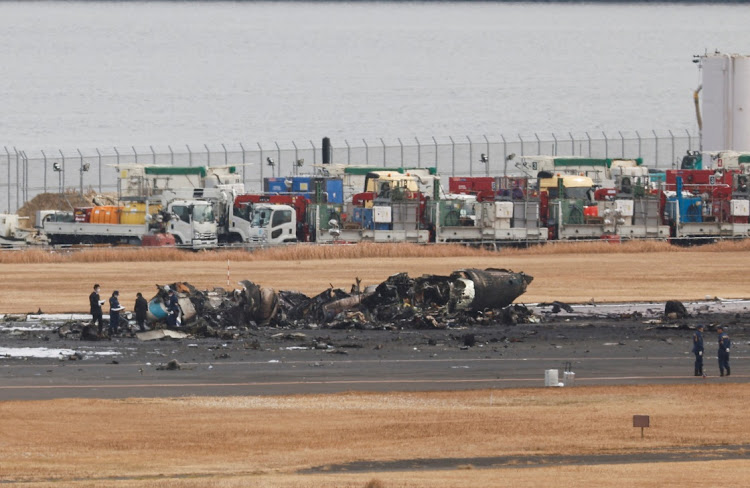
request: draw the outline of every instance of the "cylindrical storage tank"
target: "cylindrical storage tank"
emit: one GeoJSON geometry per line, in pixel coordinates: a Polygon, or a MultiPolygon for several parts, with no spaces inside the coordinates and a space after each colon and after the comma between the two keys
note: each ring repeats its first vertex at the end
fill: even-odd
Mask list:
{"type": "Polygon", "coordinates": [[[750,151],[750,57],[745,55],[713,53],[701,57],[702,83],[702,105],[701,109],[702,119],[701,150],[708,152],[715,152],[728,150],[741,151],[750,151]]]}
{"type": "Polygon", "coordinates": [[[733,150],[742,152],[746,152],[750,151],[750,56],[739,56],[734,58],[734,95],[733,118],[734,122],[733,133],[733,150]]]}

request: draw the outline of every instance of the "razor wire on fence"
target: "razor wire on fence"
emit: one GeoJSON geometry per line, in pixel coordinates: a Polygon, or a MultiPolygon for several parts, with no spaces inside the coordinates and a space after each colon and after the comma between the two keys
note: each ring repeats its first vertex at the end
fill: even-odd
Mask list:
{"type": "MultiPolygon", "coordinates": [[[[243,143],[157,148],[152,147],[106,148],[65,150],[61,149],[29,151],[5,146],[0,158],[0,188],[4,189],[7,200],[0,205],[8,213],[15,212],[25,203],[41,193],[62,193],[68,191],[108,193],[117,191],[118,166],[133,164],[177,166],[236,166],[249,192],[262,192],[264,178],[316,174],[322,162],[322,143],[310,140],[304,143],[243,143]]],[[[685,129],[662,131],[575,132],[517,135],[404,138],[331,142],[331,164],[397,167],[434,167],[441,176],[501,176],[519,174],[513,165],[511,156],[580,156],[596,158],[642,158],[646,166],[661,169],[670,169],[678,166],[682,155],[699,147],[699,138],[694,132],[685,129]]]]}

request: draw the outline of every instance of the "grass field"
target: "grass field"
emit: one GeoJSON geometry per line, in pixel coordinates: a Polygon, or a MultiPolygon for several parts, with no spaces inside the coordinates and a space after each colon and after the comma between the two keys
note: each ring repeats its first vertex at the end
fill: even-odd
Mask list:
{"type": "Polygon", "coordinates": [[[287,249],[253,253],[242,252],[195,253],[170,250],[127,249],[107,249],[65,254],[30,251],[22,253],[1,253],[0,313],[59,312],[88,312],[87,298],[95,282],[101,284],[104,298],[117,288],[124,306],[131,307],[138,290],[149,298],[155,291],[155,285],[186,280],[201,289],[220,287],[236,288],[238,281],[246,279],[280,290],[296,290],[314,296],[330,286],[349,289],[358,276],[365,285],[379,283],[394,273],[407,272],[412,276],[427,274],[448,274],[460,268],[505,268],[530,274],[535,278],[526,293],[516,301],[529,303],[556,300],[568,302],[662,301],[670,299],[702,299],[706,297],[750,298],[750,289],[743,264],[750,258],[750,245],[743,242],[688,248],[646,242],[621,245],[598,243],[543,246],[525,250],[484,251],[455,246],[378,245],[352,246],[297,246],[287,249]]]}
{"type": "Polygon", "coordinates": [[[678,386],[581,387],[560,389],[513,389],[493,391],[402,393],[351,393],[309,396],[101,400],[66,400],[0,403],[0,482],[24,482],[24,486],[229,487],[260,486],[301,487],[377,487],[554,486],[564,488],[579,486],[743,486],[750,473],[745,445],[750,437],[750,425],[744,412],[750,396],[748,384],[699,384],[678,386]],[[644,437],[632,425],[633,414],[651,415],[651,426],[644,437]],[[353,472],[339,464],[365,460],[375,463],[369,471],[353,472]],[[597,455],[622,455],[622,462],[598,464],[597,455]],[[740,444],[739,460],[722,460],[725,451],[740,444]],[[582,456],[582,463],[573,466],[558,457],[573,454],[582,456]],[[313,475],[299,472],[310,467],[320,468],[313,475]],[[437,462],[430,470],[418,467],[430,461],[437,462]],[[666,452],[672,460],[654,464],[666,452]]]}

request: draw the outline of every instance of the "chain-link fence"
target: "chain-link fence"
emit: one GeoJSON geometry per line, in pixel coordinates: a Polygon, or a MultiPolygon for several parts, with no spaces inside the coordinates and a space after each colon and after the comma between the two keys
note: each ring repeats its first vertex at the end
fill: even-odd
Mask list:
{"type": "MultiPolygon", "coordinates": [[[[206,166],[237,165],[249,192],[261,191],[264,177],[313,174],[322,161],[320,141],[310,140],[304,143],[244,143],[157,148],[152,147],[100,148],[92,150],[49,150],[31,151],[5,146],[0,154],[0,188],[5,190],[7,201],[0,201],[0,207],[11,213],[40,193],[53,193],[72,191],[108,193],[117,191],[117,164],[143,164],[185,166],[206,166]]],[[[673,168],[687,151],[699,147],[699,137],[693,132],[684,129],[663,131],[579,132],[521,135],[441,137],[378,140],[332,141],[331,162],[335,164],[410,167],[435,167],[444,178],[451,176],[496,176],[517,174],[515,167],[506,163],[510,155],[581,156],[599,158],[643,158],[645,166],[663,169],[673,168]]]]}

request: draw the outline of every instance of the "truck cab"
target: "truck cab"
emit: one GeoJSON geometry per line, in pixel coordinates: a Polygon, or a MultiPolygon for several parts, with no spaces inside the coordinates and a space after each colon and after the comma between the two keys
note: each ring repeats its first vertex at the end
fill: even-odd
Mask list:
{"type": "Polygon", "coordinates": [[[287,205],[259,203],[245,206],[244,216],[239,217],[237,212],[242,212],[242,208],[237,208],[233,216],[233,231],[243,236],[242,242],[265,245],[274,245],[297,242],[297,217],[295,209],[291,206],[287,205]],[[249,219],[250,226],[235,225],[238,219],[249,219]]]}
{"type": "Polygon", "coordinates": [[[165,231],[173,235],[178,246],[190,247],[194,249],[216,248],[217,244],[217,225],[212,205],[206,201],[184,200],[173,200],[167,204],[166,211],[170,218],[165,222],[165,231]]]}

